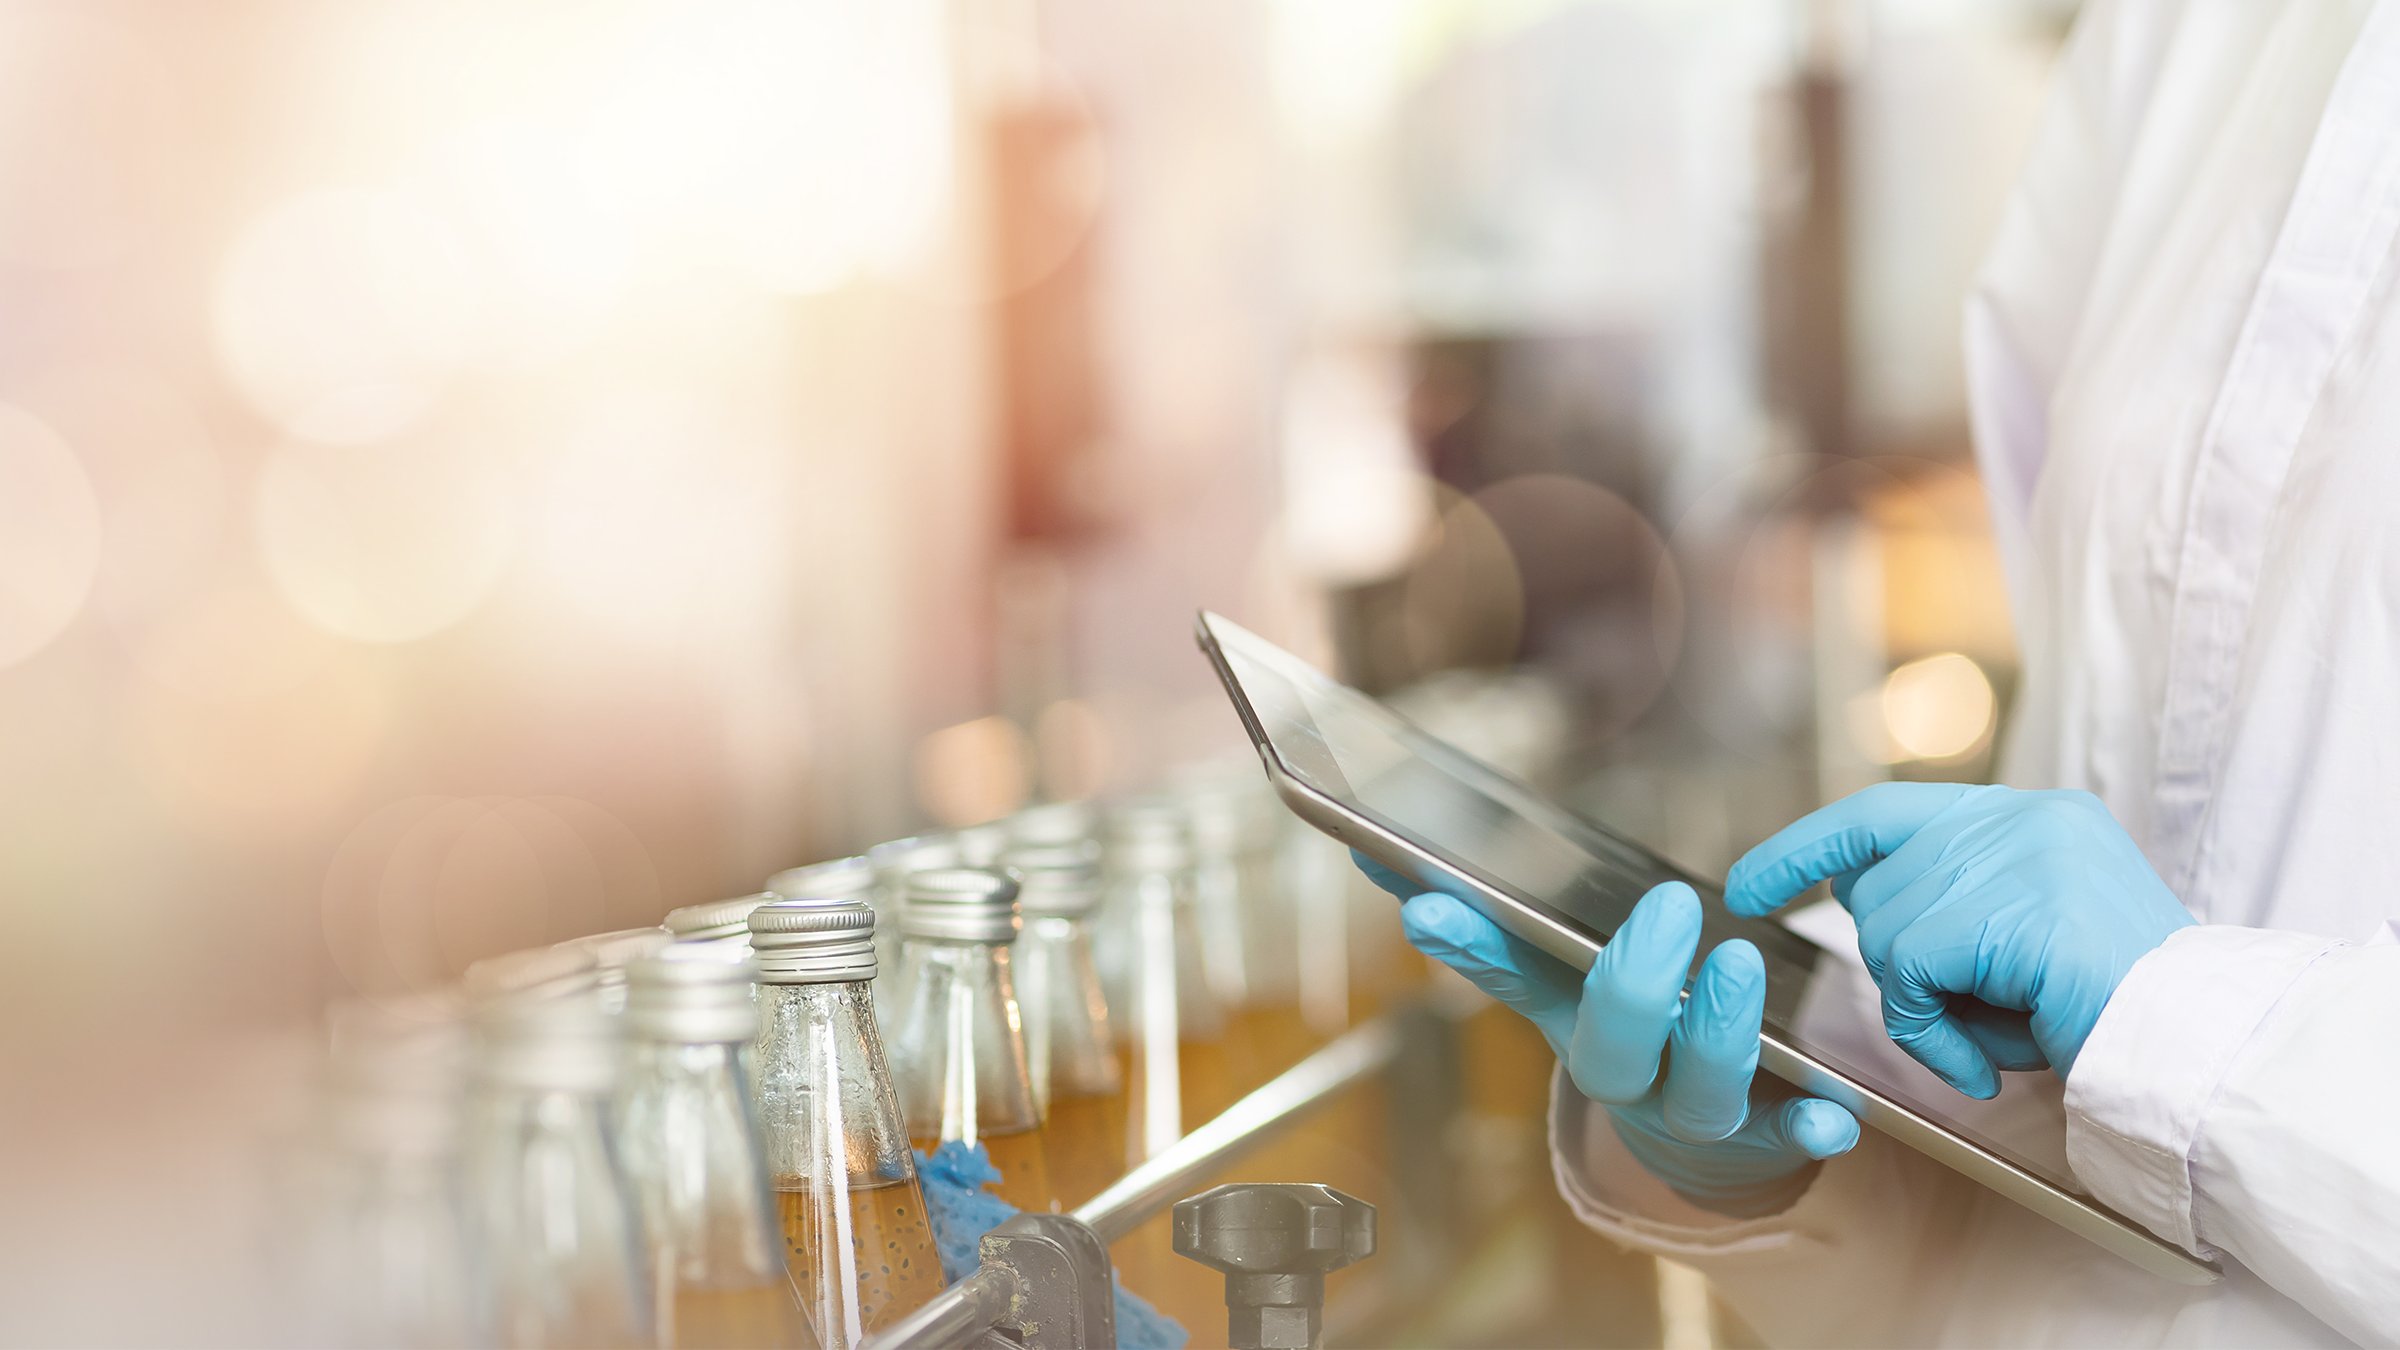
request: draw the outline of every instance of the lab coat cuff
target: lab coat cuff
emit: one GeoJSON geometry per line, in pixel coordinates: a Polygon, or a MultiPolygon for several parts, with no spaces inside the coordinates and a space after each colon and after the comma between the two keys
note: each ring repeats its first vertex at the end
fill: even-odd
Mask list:
{"type": "Polygon", "coordinates": [[[2066,1144],[2070,1167],[2095,1198],[2205,1260],[2216,1254],[2194,1231],[2192,1152],[2221,1084],[2245,1044],[2304,970],[2337,944],[2312,935],[2221,926],[2186,927],[2136,962],[2111,997],[2065,1084],[2066,1144]]]}
{"type": "Polygon", "coordinates": [[[1805,1193],[1790,1210],[1753,1219],[1734,1219],[1697,1207],[1648,1173],[1622,1144],[1605,1110],[1576,1089],[1562,1067],[1553,1076],[1549,1117],[1553,1170],[1560,1193],[1580,1222],[1622,1244],[1661,1255],[1688,1259],[1768,1252],[1791,1246],[1797,1234],[1790,1215],[1806,1203],[1805,1193]]]}

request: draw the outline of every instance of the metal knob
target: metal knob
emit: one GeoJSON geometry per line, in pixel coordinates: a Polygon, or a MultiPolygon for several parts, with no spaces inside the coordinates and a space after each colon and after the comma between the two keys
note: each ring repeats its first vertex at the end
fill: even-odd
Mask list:
{"type": "Polygon", "coordinates": [[[1225,1273],[1230,1350],[1313,1350],[1321,1338],[1325,1274],[1371,1255],[1375,1248],[1375,1207],[1325,1185],[1298,1183],[1227,1184],[1179,1202],[1173,1210],[1175,1252],[1225,1273]]]}

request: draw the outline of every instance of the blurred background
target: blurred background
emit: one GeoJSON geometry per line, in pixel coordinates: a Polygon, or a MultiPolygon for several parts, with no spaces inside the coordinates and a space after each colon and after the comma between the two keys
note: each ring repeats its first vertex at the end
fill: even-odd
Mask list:
{"type": "MultiPolygon", "coordinates": [[[[1175,766],[1239,751],[1238,729],[1189,637],[1193,609],[1213,607],[1533,772],[1571,801],[1705,871],[1806,807],[1882,776],[1984,776],[2013,678],[2008,615],[1965,432],[1958,313],[2073,8],[2062,0],[507,0],[0,0],[0,991],[2,1337],[16,1342],[257,1341],[275,1296],[256,1266],[259,1181],[299,1091],[289,1065],[327,999],[425,987],[492,953],[633,924],[877,840],[1155,784],[1175,766]]],[[[1391,1341],[1634,1345],[1696,1334],[1652,1270],[1575,1231],[1546,1185],[1538,1040],[1467,1146],[1516,1158],[1496,1270],[1442,1305],[1357,1314],[1391,1341]]]]}

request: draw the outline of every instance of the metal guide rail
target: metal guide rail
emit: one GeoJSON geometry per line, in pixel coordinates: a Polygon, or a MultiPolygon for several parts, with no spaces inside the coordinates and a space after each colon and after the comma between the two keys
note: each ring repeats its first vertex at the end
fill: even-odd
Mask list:
{"type": "MultiPolygon", "coordinates": [[[[1190,1183],[1357,1083],[1391,1068],[1403,1046],[1402,1014],[1386,1014],[1341,1035],[1125,1175],[1066,1216],[1019,1216],[1035,1221],[1012,1233],[1018,1221],[1002,1227],[1011,1242],[1033,1245],[1036,1258],[1063,1272],[1074,1265],[1077,1224],[1099,1239],[1099,1270],[1105,1276],[1105,1246],[1128,1234],[1173,1203],[1190,1183]]],[[[1093,1289],[1029,1288],[1020,1262],[986,1260],[976,1273],[948,1287],[925,1306],[866,1340],[864,1350],[928,1350],[970,1344],[1004,1322],[1086,1317],[1107,1321],[1106,1310],[1089,1307],[1090,1298],[1107,1299],[1104,1279],[1093,1289]],[[1023,1315],[1034,1300],[1046,1305],[1039,1316],[1023,1315]]],[[[1036,1285],[1075,1284],[1079,1281],[1036,1279],[1036,1285]]]]}

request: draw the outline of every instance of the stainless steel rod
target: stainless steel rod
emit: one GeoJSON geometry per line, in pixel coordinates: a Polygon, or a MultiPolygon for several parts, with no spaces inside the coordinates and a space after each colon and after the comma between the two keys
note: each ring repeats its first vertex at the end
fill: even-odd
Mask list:
{"type": "MultiPolygon", "coordinates": [[[[1397,1023],[1387,1015],[1341,1035],[1131,1171],[1070,1214],[1111,1244],[1178,1199],[1184,1187],[1237,1153],[1360,1080],[1378,1074],[1391,1063],[1402,1043],[1397,1023]]],[[[968,1344],[996,1323],[1013,1291],[1007,1288],[1008,1279],[988,1266],[944,1290],[919,1310],[868,1338],[863,1350],[910,1350],[968,1344]]]]}
{"type": "Polygon", "coordinates": [[[966,1278],[950,1286],[920,1308],[866,1339],[861,1350],[883,1350],[900,1347],[951,1347],[971,1344],[993,1328],[999,1321],[1015,1291],[1016,1279],[1004,1268],[987,1264],[966,1278]]]}
{"type": "Polygon", "coordinates": [[[1390,1064],[1401,1044],[1397,1028],[1388,1018],[1378,1018],[1340,1036],[1138,1166],[1070,1214],[1091,1228],[1106,1242],[1113,1243],[1178,1198],[1184,1186],[1280,1126],[1361,1079],[1375,1075],[1390,1064]]]}

